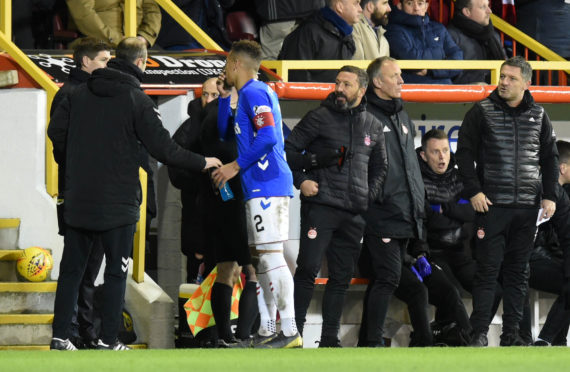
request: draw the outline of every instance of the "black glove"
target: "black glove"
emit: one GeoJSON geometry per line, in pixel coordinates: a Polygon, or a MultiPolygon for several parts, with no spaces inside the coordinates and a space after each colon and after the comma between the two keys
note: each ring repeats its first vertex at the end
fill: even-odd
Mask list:
{"type": "Polygon", "coordinates": [[[561,295],[564,301],[564,304],[565,310],[570,310],[570,278],[566,278],[562,288],[561,295]]]}

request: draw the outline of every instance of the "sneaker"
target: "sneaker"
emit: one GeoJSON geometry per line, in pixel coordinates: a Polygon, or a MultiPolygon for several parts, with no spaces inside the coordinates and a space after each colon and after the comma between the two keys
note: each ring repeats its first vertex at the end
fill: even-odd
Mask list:
{"type": "Polygon", "coordinates": [[[526,342],[520,337],[518,333],[502,333],[500,337],[500,346],[529,346],[527,342],[526,342]]]}
{"type": "Polygon", "coordinates": [[[317,347],[322,348],[341,348],[340,341],[338,338],[334,337],[326,336],[322,336],[320,341],[316,342],[320,345],[317,347]]]}
{"type": "Polygon", "coordinates": [[[269,342],[278,336],[277,332],[268,336],[264,336],[257,333],[253,338],[251,342],[254,348],[260,347],[266,343],[269,342]]]}
{"type": "Polygon", "coordinates": [[[258,348],[265,348],[269,349],[282,348],[302,348],[303,344],[302,338],[298,332],[292,336],[285,336],[283,332],[279,332],[277,336],[270,340],[260,345],[256,346],[258,348]]]}
{"type": "Polygon", "coordinates": [[[545,347],[552,346],[550,345],[552,344],[547,341],[541,339],[537,339],[533,344],[533,346],[541,346],[545,347]]]}
{"type": "Polygon", "coordinates": [[[131,350],[131,348],[125,345],[121,342],[117,340],[115,343],[111,344],[106,344],[100,339],[99,339],[97,344],[96,349],[101,350],[113,350],[118,351],[131,350]]]}
{"type": "Polygon", "coordinates": [[[486,334],[481,332],[478,332],[474,333],[472,338],[470,342],[469,341],[469,346],[474,347],[484,347],[488,346],[488,339],[486,334]]]}
{"type": "Polygon", "coordinates": [[[78,350],[72,342],[68,339],[52,338],[50,345],[50,350],[61,350],[76,351],[78,350]]]}
{"type": "Polygon", "coordinates": [[[231,340],[218,339],[217,344],[217,348],[247,348],[252,347],[251,345],[251,341],[249,340],[239,340],[235,338],[229,339],[231,340]]]}

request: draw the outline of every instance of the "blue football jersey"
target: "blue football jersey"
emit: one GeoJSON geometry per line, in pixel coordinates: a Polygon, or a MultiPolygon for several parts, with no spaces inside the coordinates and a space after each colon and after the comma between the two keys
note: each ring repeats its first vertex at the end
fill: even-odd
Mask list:
{"type": "Polygon", "coordinates": [[[230,103],[230,97],[219,100],[218,128],[222,139],[227,139],[235,135],[238,148],[238,157],[237,162],[241,168],[240,172],[245,200],[260,197],[293,196],[293,187],[292,174],[286,161],[282,125],[282,118],[278,99],[276,93],[265,83],[252,79],[245,84],[239,91],[237,108],[234,116],[231,112],[230,103]]]}

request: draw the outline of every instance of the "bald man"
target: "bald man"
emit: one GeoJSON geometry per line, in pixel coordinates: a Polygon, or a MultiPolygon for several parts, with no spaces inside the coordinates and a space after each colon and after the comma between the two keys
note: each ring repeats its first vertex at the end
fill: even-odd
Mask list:
{"type": "MultiPolygon", "coordinates": [[[[203,230],[203,217],[196,203],[199,190],[199,182],[193,178],[188,179],[187,173],[175,168],[169,167],[168,169],[170,178],[173,185],[181,190],[182,208],[181,239],[181,247],[182,251],[187,257],[187,283],[196,283],[200,265],[203,261],[203,257],[205,252],[205,245],[202,232],[203,230]]],[[[190,148],[192,142],[196,142],[198,138],[200,124],[202,120],[205,106],[212,101],[218,98],[219,93],[216,86],[217,78],[209,78],[202,85],[202,92],[201,96],[194,99],[188,105],[188,115],[191,117],[185,121],[174,134],[173,139],[180,145],[185,148],[190,148]]],[[[198,147],[196,151],[201,152],[198,147]]]]}

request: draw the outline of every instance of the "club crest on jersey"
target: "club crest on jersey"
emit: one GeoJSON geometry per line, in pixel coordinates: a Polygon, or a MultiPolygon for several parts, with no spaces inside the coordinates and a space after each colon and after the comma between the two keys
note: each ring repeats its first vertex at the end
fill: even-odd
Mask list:
{"type": "Polygon", "coordinates": [[[241,134],[241,130],[238,123],[236,122],[234,126],[234,131],[236,135],[237,135],[241,134]]]}
{"type": "Polygon", "coordinates": [[[311,227],[308,232],[307,235],[308,238],[311,239],[315,239],[317,236],[317,232],[316,227],[311,227]]]}
{"type": "Polygon", "coordinates": [[[371,142],[371,139],[369,135],[365,135],[364,139],[364,143],[366,146],[370,146],[371,142]]]}
{"type": "Polygon", "coordinates": [[[485,237],[485,233],[484,228],[480,227],[477,231],[477,236],[479,239],[483,239],[485,237]]]}

